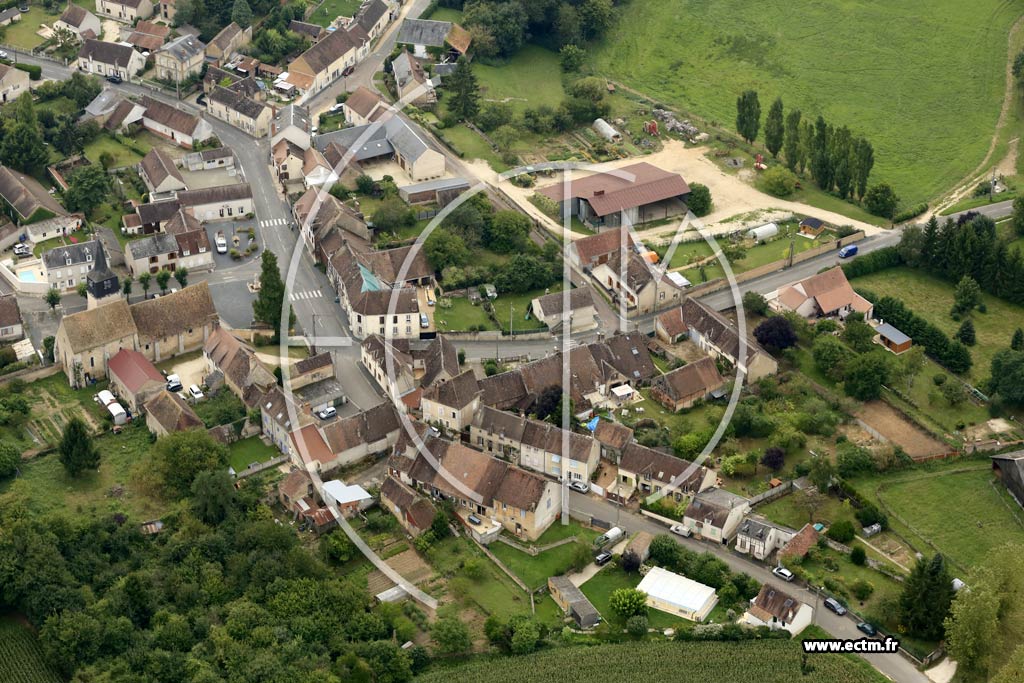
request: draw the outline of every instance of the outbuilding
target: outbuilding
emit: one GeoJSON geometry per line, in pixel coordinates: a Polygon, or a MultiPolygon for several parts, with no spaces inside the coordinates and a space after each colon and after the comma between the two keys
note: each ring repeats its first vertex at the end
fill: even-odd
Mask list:
{"type": "Polygon", "coordinates": [[[580,589],[566,576],[556,576],[548,578],[548,587],[550,595],[563,611],[574,620],[578,627],[585,629],[594,628],[601,620],[601,615],[580,589]]]}
{"type": "Polygon", "coordinates": [[[880,344],[897,355],[907,351],[912,345],[912,339],[900,330],[889,324],[883,322],[877,326],[875,330],[878,335],[880,344]]]}
{"type": "Polygon", "coordinates": [[[658,610],[693,621],[701,621],[705,619],[717,603],[718,599],[714,588],[705,585],[659,567],[652,567],[636,588],[647,595],[647,605],[658,610]]]}
{"type": "Polygon", "coordinates": [[[593,123],[592,128],[603,138],[609,142],[620,142],[622,139],[622,135],[612,126],[608,122],[602,118],[597,118],[593,123]]]}
{"type": "Polygon", "coordinates": [[[779,231],[779,227],[774,223],[769,223],[749,230],[746,234],[746,236],[760,242],[766,241],[778,235],[779,231]]]}

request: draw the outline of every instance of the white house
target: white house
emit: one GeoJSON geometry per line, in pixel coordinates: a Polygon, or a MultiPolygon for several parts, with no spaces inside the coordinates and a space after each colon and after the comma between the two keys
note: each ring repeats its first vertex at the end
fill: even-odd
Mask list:
{"type": "Polygon", "coordinates": [[[128,44],[114,43],[86,38],[78,54],[77,68],[81,71],[102,76],[117,76],[125,80],[129,80],[143,70],[145,66],[145,58],[128,44]]]}
{"type": "Polygon", "coordinates": [[[783,548],[796,534],[794,530],[785,528],[769,523],[765,520],[748,517],[742,521],[737,531],[735,548],[737,552],[748,554],[759,560],[765,560],[774,552],[783,548]]]}
{"type": "Polygon", "coordinates": [[[684,514],[684,523],[694,534],[707,540],[716,541],[725,545],[732,539],[743,517],[750,512],[750,505],[747,499],[722,489],[711,488],[697,494],[690,502],[684,514]]]}

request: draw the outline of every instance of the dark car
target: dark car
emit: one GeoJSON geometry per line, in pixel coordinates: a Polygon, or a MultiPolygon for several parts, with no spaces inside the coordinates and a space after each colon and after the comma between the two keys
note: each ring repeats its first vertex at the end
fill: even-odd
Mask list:
{"type": "Polygon", "coordinates": [[[833,598],[827,598],[824,602],[824,606],[831,611],[840,616],[847,614],[847,609],[843,605],[833,598]]]}
{"type": "Polygon", "coordinates": [[[354,66],[348,66],[343,70],[342,75],[342,76],[346,77],[350,75],[354,72],[355,68],[354,66]]]}
{"type": "Polygon", "coordinates": [[[200,106],[205,106],[207,102],[205,95],[206,94],[200,94],[197,98],[197,104],[202,105],[200,106]]]}
{"type": "Polygon", "coordinates": [[[875,637],[878,633],[877,629],[872,624],[865,622],[859,622],[856,627],[859,630],[870,637],[875,637]]]}
{"type": "Polygon", "coordinates": [[[606,551],[604,551],[597,554],[594,561],[597,566],[602,566],[608,563],[613,557],[611,553],[606,551]]]}
{"type": "Polygon", "coordinates": [[[106,77],[107,81],[114,84],[120,84],[124,81],[118,74],[113,74],[106,77]]]}

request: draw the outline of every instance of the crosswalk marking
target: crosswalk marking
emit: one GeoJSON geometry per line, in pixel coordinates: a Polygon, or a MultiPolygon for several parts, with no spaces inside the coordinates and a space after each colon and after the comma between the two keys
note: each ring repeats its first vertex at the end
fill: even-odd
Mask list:
{"type": "Polygon", "coordinates": [[[289,297],[291,301],[300,301],[323,297],[323,293],[317,290],[305,290],[307,291],[291,292],[289,297]]]}
{"type": "Polygon", "coordinates": [[[269,227],[282,226],[287,224],[287,219],[281,218],[275,218],[271,219],[267,219],[261,220],[260,225],[263,227],[269,227]]]}

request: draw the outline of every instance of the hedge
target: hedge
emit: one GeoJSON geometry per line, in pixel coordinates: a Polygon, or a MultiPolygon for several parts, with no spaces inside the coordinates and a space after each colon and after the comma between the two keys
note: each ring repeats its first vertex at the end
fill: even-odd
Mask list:
{"type": "Polygon", "coordinates": [[[896,246],[879,249],[862,255],[840,266],[848,280],[902,265],[903,260],[896,246]]]}
{"type": "Polygon", "coordinates": [[[912,219],[924,213],[928,210],[928,203],[922,203],[908,209],[903,210],[894,217],[894,223],[901,223],[912,219]]]}
{"type": "Polygon", "coordinates": [[[30,80],[35,81],[41,80],[41,76],[42,68],[37,65],[22,63],[17,63],[12,65],[17,69],[21,70],[29,74],[30,80]]]}

